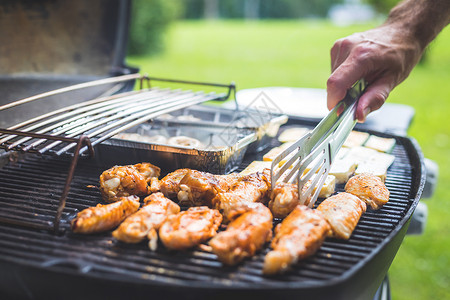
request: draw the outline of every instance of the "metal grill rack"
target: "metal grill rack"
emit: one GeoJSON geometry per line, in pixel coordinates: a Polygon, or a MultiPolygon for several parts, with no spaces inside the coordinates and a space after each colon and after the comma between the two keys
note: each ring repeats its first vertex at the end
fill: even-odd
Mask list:
{"type": "MultiPolygon", "coordinates": [[[[63,155],[72,157],[66,180],[52,227],[55,231],[59,231],[59,225],[62,213],[79,156],[94,156],[94,146],[125,130],[163,114],[204,102],[214,100],[226,100],[235,90],[234,83],[229,85],[158,78],[137,74],[131,74],[88,82],[48,92],[0,106],[0,112],[7,113],[8,109],[35,101],[43,101],[50,96],[58,95],[77,90],[81,90],[102,85],[115,85],[107,94],[119,90],[124,85],[132,81],[138,81],[140,86],[138,90],[103,96],[50,112],[5,129],[0,129],[0,147],[8,151],[30,152],[42,154],[63,155]],[[154,81],[224,88],[228,89],[226,93],[208,93],[189,90],[152,87],[151,85],[154,81]]],[[[34,226],[32,222],[21,221],[21,225],[28,226],[34,226]]],[[[2,217],[2,221],[17,223],[17,221],[2,217]]],[[[40,228],[48,228],[48,226],[41,224],[40,228]]]]}

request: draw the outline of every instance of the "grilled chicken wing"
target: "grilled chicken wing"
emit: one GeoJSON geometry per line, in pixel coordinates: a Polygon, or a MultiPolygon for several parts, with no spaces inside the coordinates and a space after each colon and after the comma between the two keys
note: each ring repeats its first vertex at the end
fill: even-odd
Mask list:
{"type": "Polygon", "coordinates": [[[345,186],[345,191],[358,197],[362,200],[373,209],[378,209],[388,202],[390,193],[389,191],[379,177],[368,173],[364,173],[351,177],[345,186]]]}
{"type": "Polygon", "coordinates": [[[139,163],[132,166],[137,169],[140,174],[146,179],[147,183],[150,183],[153,178],[158,178],[160,175],[160,170],[162,170],[158,167],[149,163],[143,162],[145,163],[139,163]]]}
{"type": "Polygon", "coordinates": [[[279,218],[284,218],[297,206],[299,201],[298,188],[296,184],[287,183],[283,182],[278,182],[272,190],[270,194],[270,200],[268,205],[274,217],[279,218]]]}
{"type": "Polygon", "coordinates": [[[252,256],[261,249],[265,242],[269,241],[272,236],[272,216],[270,211],[267,207],[260,203],[249,203],[233,209],[227,217],[231,221],[226,230],[216,235],[209,243],[213,251],[221,262],[228,265],[235,265],[247,257],[252,256]]]}
{"type": "Polygon", "coordinates": [[[148,163],[140,163],[140,164],[124,166],[116,166],[105,171],[100,176],[100,189],[103,199],[108,202],[116,202],[120,197],[124,197],[132,195],[143,196],[148,194],[148,184],[154,176],[159,176],[159,168],[148,163]]]}
{"type": "Polygon", "coordinates": [[[183,250],[191,248],[200,244],[206,241],[215,235],[222,220],[222,216],[217,210],[211,209],[205,206],[199,207],[192,207],[178,214],[169,216],[159,229],[159,236],[162,242],[168,249],[179,250],[183,250]]]}
{"type": "Polygon", "coordinates": [[[180,169],[168,174],[159,181],[159,187],[160,191],[164,194],[164,196],[170,199],[175,200],[177,199],[177,195],[180,190],[180,182],[183,178],[189,171],[189,169],[180,169]]]}
{"type": "Polygon", "coordinates": [[[270,186],[267,179],[266,174],[259,172],[240,177],[237,181],[228,191],[219,193],[212,200],[212,206],[219,210],[226,219],[232,210],[244,204],[255,202],[266,202],[270,186]]]}
{"type": "Polygon", "coordinates": [[[343,239],[349,239],[361,216],[366,210],[366,204],[359,198],[351,194],[343,192],[326,199],[317,207],[317,210],[321,211],[323,215],[330,225],[331,226],[332,234],[335,237],[343,239]]]}
{"type": "Polygon", "coordinates": [[[275,228],[275,237],[272,241],[271,246],[273,250],[266,255],[263,268],[263,273],[269,275],[283,272],[291,265],[298,261],[314,254],[322,244],[330,230],[330,226],[319,211],[311,209],[303,205],[299,205],[275,228]]]}
{"type": "MultiPolygon", "coordinates": [[[[138,243],[146,238],[150,231],[155,231],[158,230],[161,225],[169,215],[180,213],[180,207],[161,193],[154,193],[144,199],[144,205],[140,210],[126,218],[112,234],[115,238],[123,242],[130,243],[138,243]]],[[[149,245],[152,250],[156,250],[157,242],[157,234],[155,240],[155,234],[152,232],[150,235],[151,239],[150,240],[149,245]]]]}
{"type": "Polygon", "coordinates": [[[98,204],[97,206],[88,208],[78,213],[76,218],[71,221],[72,231],[76,233],[96,233],[106,231],[112,229],[117,226],[128,216],[137,211],[140,205],[138,196],[130,196],[128,197],[121,197],[118,201],[106,205],[98,204]]]}
{"type": "Polygon", "coordinates": [[[209,173],[193,170],[189,170],[180,182],[180,190],[178,194],[178,199],[181,204],[188,206],[200,206],[205,205],[209,207],[213,207],[211,200],[219,193],[227,191],[238,181],[239,175],[235,173],[227,175],[214,175],[209,173]]]}

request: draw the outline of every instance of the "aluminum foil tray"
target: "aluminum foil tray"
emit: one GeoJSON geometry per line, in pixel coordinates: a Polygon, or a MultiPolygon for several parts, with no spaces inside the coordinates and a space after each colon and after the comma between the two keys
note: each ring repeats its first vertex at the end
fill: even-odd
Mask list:
{"type": "Polygon", "coordinates": [[[262,109],[249,108],[242,110],[227,109],[203,105],[197,105],[173,112],[169,115],[164,115],[157,118],[152,122],[155,124],[169,122],[183,126],[187,124],[196,124],[200,126],[223,128],[237,128],[240,130],[246,130],[255,132],[257,139],[248,146],[247,153],[253,153],[260,152],[268,147],[270,142],[277,134],[281,125],[285,124],[288,120],[288,116],[283,114],[275,113],[262,109]]]}
{"type": "Polygon", "coordinates": [[[156,164],[161,167],[163,174],[181,168],[190,168],[218,174],[225,174],[238,168],[244,156],[249,145],[256,140],[256,134],[251,131],[234,128],[207,127],[203,126],[186,124],[182,126],[171,124],[164,126],[159,126],[152,124],[143,124],[129,130],[125,134],[137,134],[144,138],[140,141],[113,138],[96,146],[96,159],[104,163],[112,165],[121,164],[129,164],[144,161],[156,164]],[[158,137],[152,143],[151,138],[164,135],[168,139],[175,136],[185,136],[194,138],[202,144],[194,146],[172,145],[160,141],[158,137]]]}

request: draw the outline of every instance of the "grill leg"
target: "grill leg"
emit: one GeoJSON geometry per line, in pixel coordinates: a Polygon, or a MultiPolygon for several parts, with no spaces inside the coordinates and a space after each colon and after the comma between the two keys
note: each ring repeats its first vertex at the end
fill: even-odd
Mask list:
{"type": "Polygon", "coordinates": [[[391,300],[391,295],[389,279],[387,273],[376,293],[373,299],[376,300],[391,300]]]}

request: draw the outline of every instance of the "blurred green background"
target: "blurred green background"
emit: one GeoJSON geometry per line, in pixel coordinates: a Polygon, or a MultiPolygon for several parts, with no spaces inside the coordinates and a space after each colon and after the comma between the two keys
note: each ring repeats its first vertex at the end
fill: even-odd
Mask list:
{"type": "MultiPolygon", "coordinates": [[[[255,0],[245,1],[221,0],[213,1],[217,7],[207,8],[209,0],[169,1],[160,0],[144,1],[134,1],[133,18],[131,28],[129,53],[126,63],[141,67],[141,72],[152,76],[223,83],[236,82],[238,89],[273,86],[325,88],[330,71],[329,51],[335,40],[358,31],[363,31],[379,24],[384,17],[381,13],[386,12],[396,1],[369,0],[374,6],[372,19],[347,22],[337,19],[330,14],[330,8],[343,2],[322,0],[313,5],[308,1],[281,1],[275,10],[274,1],[255,0]],[[259,4],[257,14],[249,9],[259,4]],[[252,7],[244,8],[245,2],[252,7]]],[[[425,156],[437,162],[440,168],[439,181],[434,197],[425,201],[429,210],[427,225],[423,235],[406,237],[389,271],[393,299],[450,299],[450,239],[447,235],[450,231],[450,223],[446,220],[450,212],[450,192],[445,186],[450,179],[450,27],[447,27],[430,46],[423,62],[416,67],[407,80],[395,89],[389,97],[388,102],[408,104],[415,109],[416,115],[408,134],[419,141],[425,156]]]]}

